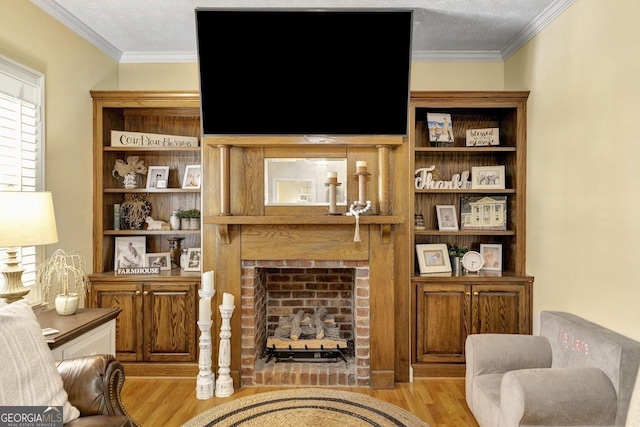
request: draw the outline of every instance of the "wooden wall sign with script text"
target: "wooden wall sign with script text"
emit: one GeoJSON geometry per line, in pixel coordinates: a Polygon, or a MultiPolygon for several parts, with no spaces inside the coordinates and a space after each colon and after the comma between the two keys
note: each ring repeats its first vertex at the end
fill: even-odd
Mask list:
{"type": "Polygon", "coordinates": [[[134,132],[130,132],[111,130],[111,146],[120,147],[139,147],[162,148],[181,148],[198,147],[198,138],[196,137],[169,135],[134,132]]]}

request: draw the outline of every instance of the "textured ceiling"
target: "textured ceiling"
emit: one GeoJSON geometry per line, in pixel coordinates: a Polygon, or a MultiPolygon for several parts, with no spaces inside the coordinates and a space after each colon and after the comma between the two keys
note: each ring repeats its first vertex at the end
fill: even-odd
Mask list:
{"type": "Polygon", "coordinates": [[[235,8],[401,8],[414,10],[413,51],[414,60],[466,60],[501,61],[507,58],[575,0],[339,0],[91,0],[31,0],[39,7],[120,62],[196,62],[195,7],[235,8]]]}

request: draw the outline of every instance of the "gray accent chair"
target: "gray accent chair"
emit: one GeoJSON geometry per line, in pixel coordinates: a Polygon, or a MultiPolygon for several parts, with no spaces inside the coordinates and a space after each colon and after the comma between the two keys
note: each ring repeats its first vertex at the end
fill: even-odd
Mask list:
{"type": "MultiPolygon", "coordinates": [[[[640,362],[640,343],[574,315],[562,312],[542,311],[540,335],[479,334],[469,335],[466,341],[466,398],[468,406],[481,427],[549,426],[626,426],[637,426],[627,416],[640,362]]],[[[630,414],[636,414],[634,403],[630,414]]]]}

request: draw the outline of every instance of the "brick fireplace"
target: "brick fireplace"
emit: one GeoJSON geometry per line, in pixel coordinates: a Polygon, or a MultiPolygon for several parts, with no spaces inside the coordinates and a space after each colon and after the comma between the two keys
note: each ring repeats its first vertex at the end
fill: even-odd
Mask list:
{"type": "Polygon", "coordinates": [[[370,335],[369,266],[367,261],[262,260],[242,260],[241,384],[245,386],[273,385],[318,386],[370,386],[370,335]],[[340,330],[340,337],[353,340],[356,353],[346,361],[338,360],[334,362],[277,362],[273,359],[267,362],[263,352],[267,337],[273,335],[280,317],[294,315],[299,309],[309,314],[319,307],[324,307],[334,319],[340,330]]]}
{"type": "MultiPolygon", "coordinates": [[[[318,143],[296,136],[271,138],[214,136],[203,138],[203,215],[202,219],[203,271],[216,270],[216,293],[214,307],[220,304],[224,291],[235,295],[236,309],[231,319],[231,374],[235,387],[284,382],[293,385],[314,384],[367,386],[373,389],[393,389],[396,381],[407,381],[409,369],[409,338],[408,327],[410,308],[408,284],[397,279],[407,277],[410,272],[401,270],[406,263],[395,263],[396,258],[406,259],[411,256],[409,229],[405,221],[410,203],[399,189],[405,182],[396,178],[410,175],[410,154],[402,137],[349,137],[318,143]],[[267,318],[255,320],[257,310],[267,306],[267,291],[260,283],[265,273],[259,270],[271,268],[294,269],[306,268],[353,269],[355,273],[352,295],[353,329],[355,348],[354,361],[331,363],[331,370],[321,371],[328,363],[277,363],[267,371],[261,363],[261,351],[268,327],[267,318]],[[341,208],[339,215],[327,215],[326,206],[272,206],[265,203],[265,159],[287,157],[347,158],[347,178],[343,184],[349,194],[358,194],[360,188],[356,168],[357,161],[367,162],[370,175],[365,182],[367,200],[372,201],[373,211],[359,218],[359,239],[355,239],[356,221],[341,208]]],[[[217,355],[217,340],[213,340],[213,354],[217,355]]]]}

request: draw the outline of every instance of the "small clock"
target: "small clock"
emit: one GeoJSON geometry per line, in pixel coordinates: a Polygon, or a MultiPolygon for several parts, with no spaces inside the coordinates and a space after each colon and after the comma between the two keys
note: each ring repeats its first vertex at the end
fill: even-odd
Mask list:
{"type": "Polygon", "coordinates": [[[467,251],[463,256],[461,261],[463,266],[467,271],[472,272],[478,272],[482,268],[484,264],[484,260],[482,256],[479,252],[473,251],[467,251]]]}

